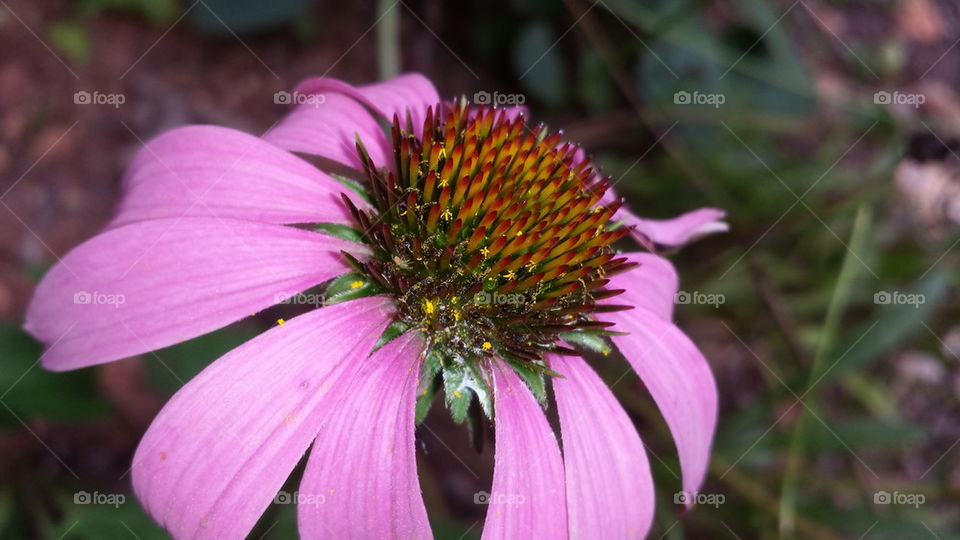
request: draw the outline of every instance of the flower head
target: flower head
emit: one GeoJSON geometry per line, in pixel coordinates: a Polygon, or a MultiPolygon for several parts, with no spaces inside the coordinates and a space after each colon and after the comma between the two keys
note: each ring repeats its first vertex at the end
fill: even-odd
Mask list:
{"type": "Polygon", "coordinates": [[[152,140],[130,166],[116,218],[105,231],[71,252],[40,282],[25,327],[48,346],[42,361],[51,370],[73,369],[143,353],[209,332],[310,288],[322,286],[326,305],[287,320],[217,360],[174,395],[142,439],[133,463],[133,484],[146,509],[176,537],[241,537],[248,533],[308,448],[313,446],[296,498],[302,536],[429,538],[430,532],[416,474],[414,428],[441,380],[449,409],[459,421],[474,402],[496,423],[496,462],[484,537],[617,537],[645,535],[653,516],[653,487],[643,443],[609,389],[577,353],[582,346],[608,353],[617,347],[640,376],[661,409],[678,445],[685,491],[695,491],[704,477],[716,415],[716,391],[706,360],[670,319],[678,280],[669,262],[652,253],[619,253],[613,244],[629,235],[645,245],[679,246],[694,236],[722,229],[721,212],[709,208],[666,221],[644,220],[627,211],[579,148],[541,126],[529,127],[520,111],[440,101],[430,82],[415,74],[358,89],[330,78],[306,81],[295,91],[325,98],[306,101],[262,138],[208,125],[180,128],[152,140]],[[348,179],[327,174],[294,155],[293,151],[321,156],[324,170],[353,170],[348,179]],[[556,404],[563,453],[542,409],[556,404]],[[380,129],[379,120],[393,121],[388,132],[380,129]]]}

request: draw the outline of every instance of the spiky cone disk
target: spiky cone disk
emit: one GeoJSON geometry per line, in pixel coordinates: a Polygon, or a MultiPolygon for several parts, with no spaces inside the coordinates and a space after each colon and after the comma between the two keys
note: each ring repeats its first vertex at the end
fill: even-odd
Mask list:
{"type": "Polygon", "coordinates": [[[588,160],[576,160],[577,146],[560,143],[560,133],[549,134],[542,124],[530,130],[521,115],[509,120],[504,111],[457,102],[428,109],[421,137],[416,137],[409,117],[404,128],[395,116],[392,128],[394,168],[376,168],[359,142],[358,148],[372,195],[372,210],[362,210],[344,197],[366,242],[373,248],[373,256],[363,261],[350,256],[353,265],[396,296],[401,320],[427,334],[431,350],[440,353],[446,362],[467,363],[496,356],[545,370],[545,352],[574,353],[558,343],[561,333],[607,328],[595,315],[628,306],[599,306],[596,302],[623,292],[607,289],[607,276],[628,270],[635,265],[616,256],[611,244],[629,233],[626,227],[613,228],[610,220],[621,204],[601,205],[611,179],[600,179],[588,160]]]}

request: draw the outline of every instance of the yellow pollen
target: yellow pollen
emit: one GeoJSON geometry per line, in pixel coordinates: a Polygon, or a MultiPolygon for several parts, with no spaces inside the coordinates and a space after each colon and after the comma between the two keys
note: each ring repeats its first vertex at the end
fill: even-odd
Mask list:
{"type": "Polygon", "coordinates": [[[350,286],[351,289],[355,289],[359,288],[364,285],[364,282],[360,280],[356,280],[351,283],[350,286]]]}
{"type": "Polygon", "coordinates": [[[424,312],[429,316],[436,314],[437,304],[430,300],[424,300],[423,305],[424,312]]]}
{"type": "Polygon", "coordinates": [[[448,209],[446,209],[440,214],[441,219],[445,220],[451,220],[453,216],[452,212],[448,209]]]}
{"type": "Polygon", "coordinates": [[[488,350],[492,349],[492,345],[489,341],[485,341],[482,345],[482,347],[484,350],[488,350]]]}
{"type": "Polygon", "coordinates": [[[537,264],[535,261],[532,260],[524,266],[527,270],[531,272],[536,268],[537,264]]]}
{"type": "Polygon", "coordinates": [[[509,271],[504,274],[504,278],[512,280],[516,278],[516,275],[514,271],[509,271]]]}
{"type": "Polygon", "coordinates": [[[463,395],[459,392],[455,391],[453,394],[454,397],[459,399],[463,395]]]}
{"type": "Polygon", "coordinates": [[[278,325],[282,327],[284,326],[285,322],[285,320],[281,318],[277,320],[278,325]]]}
{"type": "Polygon", "coordinates": [[[486,258],[489,256],[490,252],[491,251],[487,248],[485,247],[480,250],[481,255],[485,258],[486,258]]]}

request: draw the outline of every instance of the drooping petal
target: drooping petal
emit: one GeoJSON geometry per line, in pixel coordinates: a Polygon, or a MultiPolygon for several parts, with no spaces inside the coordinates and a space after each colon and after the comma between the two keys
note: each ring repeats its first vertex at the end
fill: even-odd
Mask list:
{"type": "Polygon", "coordinates": [[[318,78],[308,79],[298,84],[297,91],[307,94],[332,90],[350,96],[372,109],[387,121],[392,121],[395,114],[405,126],[406,115],[409,110],[415,134],[420,137],[428,106],[438,105],[440,99],[438,93],[430,80],[418,73],[407,73],[389,80],[369,85],[356,87],[342,81],[330,78],[318,78]]]}
{"type": "Polygon", "coordinates": [[[332,538],[383,538],[426,539],[432,536],[419,486],[415,456],[414,415],[420,361],[424,346],[421,336],[411,332],[393,340],[368,358],[353,358],[350,372],[343,377],[344,397],[327,416],[314,444],[299,490],[298,522],[301,537],[307,539],[332,538]]]}
{"type": "Polygon", "coordinates": [[[605,319],[615,323],[614,330],[631,333],[626,336],[613,336],[612,340],[638,374],[660,409],[676,443],[683,477],[683,490],[691,493],[696,492],[704,479],[709,461],[711,443],[717,419],[717,389],[709,364],[689,338],[672,323],[641,307],[630,310],[606,314],[605,319]]]}
{"type": "Polygon", "coordinates": [[[351,223],[351,219],[338,194],[349,190],[305,161],[259,138],[233,129],[211,126],[187,126],[170,131],[150,141],[135,157],[124,180],[124,194],[112,226],[146,219],[192,217],[213,217],[241,219],[274,223],[297,223],[318,222],[351,223]]]}
{"type": "Polygon", "coordinates": [[[644,538],[652,523],[655,498],[652,478],[644,446],[633,424],[608,387],[580,357],[554,356],[550,359],[551,368],[564,376],[552,379],[557,403],[562,437],[570,538],[644,538]]]}
{"type": "Polygon", "coordinates": [[[216,218],[187,218],[142,221],[110,229],[71,250],[41,281],[28,308],[25,329],[44,344],[56,344],[43,355],[43,366],[54,371],[68,370],[131,356],[174,344],[213,331],[349,270],[339,251],[366,253],[361,245],[286,226],[216,218]]]}
{"type": "Polygon", "coordinates": [[[701,208],[670,219],[660,220],[639,218],[630,213],[624,213],[621,217],[626,219],[626,225],[635,227],[634,234],[639,234],[648,238],[656,244],[671,247],[679,246],[703,236],[729,230],[728,225],[721,220],[725,217],[725,211],[713,208],[701,208]]]}
{"type": "Polygon", "coordinates": [[[375,164],[382,165],[392,164],[392,151],[385,134],[377,120],[362,104],[347,96],[331,90],[314,94],[299,93],[294,96],[308,96],[280,122],[267,131],[261,138],[285,150],[316,155],[357,170],[362,169],[356,146],[356,139],[360,139],[375,164]]]}
{"type": "MultiPolygon", "coordinates": [[[[623,221],[625,226],[634,226],[633,236],[642,244],[654,243],[662,246],[677,247],[697,239],[703,236],[729,230],[728,224],[722,221],[726,214],[723,210],[712,208],[701,208],[670,219],[653,219],[641,218],[624,206],[613,216],[612,221],[623,221]]],[[[601,200],[602,204],[610,204],[616,201],[619,197],[613,188],[609,188],[601,200]]],[[[585,159],[585,155],[580,155],[578,160],[585,159]]]]}
{"type": "Polygon", "coordinates": [[[638,306],[649,310],[667,320],[672,320],[673,310],[678,289],[678,276],[673,266],[668,260],[653,254],[640,252],[618,254],[633,262],[639,263],[640,266],[627,272],[610,276],[609,289],[624,289],[625,292],[604,303],[610,304],[638,306]]]}
{"type": "Polygon", "coordinates": [[[367,356],[393,315],[383,297],[371,297],[320,308],[272,329],[218,359],[174,395],[153,422],[137,449],[132,466],[133,486],[145,509],[176,538],[244,538],[256,523],[310,445],[325,418],[336,414],[335,404],[342,396],[340,377],[356,359],[367,356]]]}
{"type": "Polygon", "coordinates": [[[498,365],[494,373],[495,443],[495,464],[492,488],[487,500],[488,506],[482,539],[494,539],[534,538],[555,539],[567,538],[567,508],[563,464],[556,438],[542,410],[531,392],[511,368],[498,365]]]}

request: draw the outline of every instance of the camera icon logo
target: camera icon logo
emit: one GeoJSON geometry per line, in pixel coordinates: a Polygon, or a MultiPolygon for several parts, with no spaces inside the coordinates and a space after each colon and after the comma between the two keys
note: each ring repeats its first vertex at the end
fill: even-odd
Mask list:
{"type": "Polygon", "coordinates": [[[290,93],[286,91],[279,91],[274,94],[274,103],[282,105],[288,105],[292,103],[292,97],[290,93]]]}
{"type": "Polygon", "coordinates": [[[489,492],[480,491],[474,494],[474,504],[489,504],[490,496],[489,492]]]}
{"type": "Polygon", "coordinates": [[[887,505],[891,504],[891,496],[889,492],[883,491],[879,491],[874,494],[874,504],[887,505]]]}
{"type": "Polygon", "coordinates": [[[885,291],[880,291],[874,294],[874,303],[878,305],[887,305],[891,303],[892,296],[889,292],[885,291]]]}
{"type": "Polygon", "coordinates": [[[684,291],[678,291],[675,295],[674,302],[675,300],[675,304],[682,305],[687,305],[691,303],[691,293],[684,291]]]}
{"type": "Polygon", "coordinates": [[[473,97],[474,103],[481,105],[490,105],[492,102],[492,98],[490,93],[482,90],[475,93],[473,97]]]}
{"type": "Polygon", "coordinates": [[[83,505],[91,504],[92,500],[91,494],[87,492],[83,491],[79,491],[74,494],[74,504],[83,505]]]}
{"type": "Polygon", "coordinates": [[[492,300],[491,294],[485,291],[481,291],[474,296],[473,300],[475,304],[482,305],[490,305],[492,300]]]}
{"type": "Polygon", "coordinates": [[[290,493],[283,491],[279,491],[275,497],[273,502],[276,504],[292,504],[292,497],[290,493]]]}
{"type": "Polygon", "coordinates": [[[874,94],[874,103],[880,105],[887,105],[891,103],[891,94],[886,91],[879,91],[874,94]]]}
{"type": "Polygon", "coordinates": [[[84,291],[80,291],[74,294],[74,304],[81,305],[88,305],[92,303],[92,296],[90,292],[84,291]]]}
{"type": "Polygon", "coordinates": [[[674,94],[673,100],[675,104],[682,105],[692,104],[692,97],[690,93],[686,91],[679,91],[674,94]]]}
{"type": "Polygon", "coordinates": [[[84,91],[77,91],[73,97],[74,103],[80,105],[84,105],[92,103],[92,97],[90,92],[84,91]]]}
{"type": "Polygon", "coordinates": [[[673,498],[674,504],[683,505],[691,504],[692,500],[690,494],[685,491],[679,491],[675,493],[673,498]]]}

